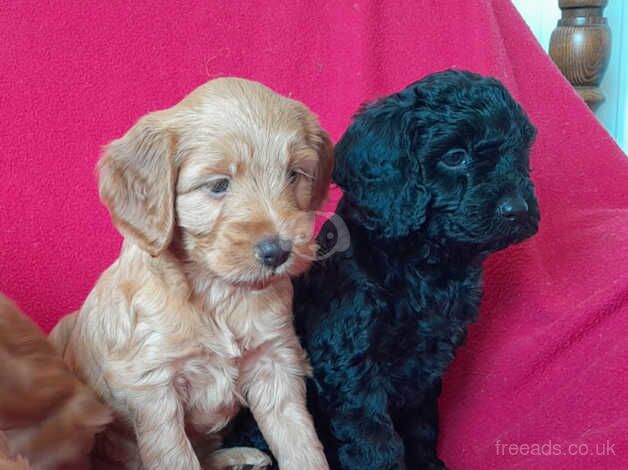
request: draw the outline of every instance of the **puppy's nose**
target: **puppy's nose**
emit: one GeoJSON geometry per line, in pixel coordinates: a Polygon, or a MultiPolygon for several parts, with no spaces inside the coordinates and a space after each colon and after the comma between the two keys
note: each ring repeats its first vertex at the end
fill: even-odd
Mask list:
{"type": "Polygon", "coordinates": [[[526,217],[528,212],[528,205],[522,197],[518,196],[505,196],[498,201],[497,208],[497,214],[512,221],[519,221],[526,217]]]}
{"type": "Polygon", "coordinates": [[[291,241],[281,239],[278,237],[272,237],[263,240],[256,245],[255,250],[255,254],[257,259],[261,264],[272,267],[277,267],[283,264],[290,256],[292,245],[291,241]]]}

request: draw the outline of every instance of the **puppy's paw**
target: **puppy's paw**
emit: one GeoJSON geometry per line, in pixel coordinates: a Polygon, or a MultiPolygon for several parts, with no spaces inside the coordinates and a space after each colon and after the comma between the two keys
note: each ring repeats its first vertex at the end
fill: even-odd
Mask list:
{"type": "Polygon", "coordinates": [[[207,470],[261,470],[270,466],[272,462],[270,458],[264,453],[254,448],[246,447],[234,447],[232,448],[223,448],[212,453],[205,462],[204,468],[207,470]]]}
{"type": "Polygon", "coordinates": [[[20,456],[18,456],[16,460],[12,460],[6,459],[0,455],[0,470],[31,470],[31,466],[29,464],[27,460],[20,456]]]}
{"type": "Polygon", "coordinates": [[[30,470],[31,468],[28,462],[23,457],[18,455],[16,459],[11,459],[8,441],[5,434],[0,430],[0,470],[30,470]]]}

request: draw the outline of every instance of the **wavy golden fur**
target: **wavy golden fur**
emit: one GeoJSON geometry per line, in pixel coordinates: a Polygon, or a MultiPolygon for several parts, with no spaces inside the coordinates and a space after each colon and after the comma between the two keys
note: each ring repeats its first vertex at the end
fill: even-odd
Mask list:
{"type": "Polygon", "coordinates": [[[98,447],[100,455],[118,468],[216,469],[235,464],[267,465],[268,457],[252,449],[225,449],[212,453],[202,467],[193,447],[193,435],[210,435],[224,428],[242,405],[250,407],[282,469],[320,470],[328,467],[306,406],[304,379],[310,368],[292,325],[292,286],[289,278],[306,270],[314,254],[313,213],[326,197],[333,161],[333,145],[310,111],[303,104],[279,95],[257,83],[241,79],[225,78],[209,81],[172,108],[145,116],[123,137],[110,144],[98,166],[100,194],[124,240],[120,257],[101,277],[78,314],[66,317],[51,336],[67,361],[115,411],[117,420],[98,447]],[[260,261],[259,243],[269,239],[281,240],[290,249],[286,260],[271,266],[260,261]]]}

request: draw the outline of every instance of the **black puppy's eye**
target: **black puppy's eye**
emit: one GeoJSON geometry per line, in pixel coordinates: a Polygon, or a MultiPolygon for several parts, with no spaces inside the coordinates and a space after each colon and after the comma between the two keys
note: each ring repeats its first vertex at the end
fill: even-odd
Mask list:
{"type": "Polygon", "coordinates": [[[210,182],[208,185],[209,190],[211,195],[215,197],[222,197],[226,193],[229,188],[230,184],[230,180],[227,178],[219,178],[210,182]]]}
{"type": "Polygon", "coordinates": [[[446,165],[451,167],[455,167],[459,166],[465,162],[467,157],[467,152],[462,149],[452,149],[445,154],[441,157],[441,161],[446,165]]]}

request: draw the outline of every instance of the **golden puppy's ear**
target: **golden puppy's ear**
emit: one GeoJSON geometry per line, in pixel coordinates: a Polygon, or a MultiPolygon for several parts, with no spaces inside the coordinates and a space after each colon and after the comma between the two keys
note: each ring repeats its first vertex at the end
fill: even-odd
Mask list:
{"type": "Polygon", "coordinates": [[[312,142],[316,149],[319,157],[315,180],[313,184],[310,210],[318,210],[321,206],[327,197],[332,174],[334,167],[334,146],[326,132],[320,128],[314,131],[311,138],[312,142]]]}
{"type": "Polygon", "coordinates": [[[121,138],[110,143],[98,165],[100,198],[109,210],[114,224],[124,237],[129,239],[155,257],[171,243],[175,221],[174,208],[176,171],[174,165],[174,155],[176,143],[175,133],[166,127],[166,110],[144,116],[121,138]]]}

